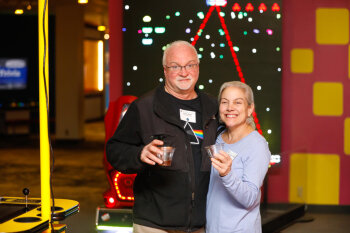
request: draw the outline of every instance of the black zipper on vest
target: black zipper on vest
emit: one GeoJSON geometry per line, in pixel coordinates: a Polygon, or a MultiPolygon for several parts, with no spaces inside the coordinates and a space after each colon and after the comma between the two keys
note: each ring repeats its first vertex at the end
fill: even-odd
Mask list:
{"type": "MultiPolygon", "coordinates": [[[[190,144],[190,148],[188,148],[188,145],[185,145],[186,151],[190,150],[190,155],[188,158],[189,170],[188,174],[189,180],[189,184],[191,192],[191,199],[189,208],[188,227],[187,232],[191,232],[192,214],[193,214],[194,202],[195,192],[194,194],[195,189],[195,185],[193,185],[195,181],[194,180],[194,167],[192,150],[190,144]],[[192,178],[193,176],[193,180],[192,178]]],[[[186,132],[184,132],[186,137],[187,138],[186,132]]]]}
{"type": "Polygon", "coordinates": [[[194,192],[192,192],[191,195],[191,203],[189,209],[189,222],[187,232],[190,233],[191,231],[191,224],[192,214],[194,206],[194,192]]]}

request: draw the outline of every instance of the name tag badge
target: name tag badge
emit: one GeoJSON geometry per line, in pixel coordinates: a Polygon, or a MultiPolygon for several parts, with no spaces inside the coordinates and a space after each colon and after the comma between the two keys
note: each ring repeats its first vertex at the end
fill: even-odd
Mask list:
{"type": "Polygon", "coordinates": [[[180,119],[184,121],[192,123],[196,123],[196,112],[192,111],[188,111],[186,110],[180,109],[180,119]]]}

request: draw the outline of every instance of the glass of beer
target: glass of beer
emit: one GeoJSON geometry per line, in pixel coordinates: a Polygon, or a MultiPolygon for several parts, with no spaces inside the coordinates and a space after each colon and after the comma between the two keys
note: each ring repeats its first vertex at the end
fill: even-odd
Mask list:
{"type": "Polygon", "coordinates": [[[158,147],[162,150],[162,154],[157,154],[157,157],[163,160],[163,164],[160,165],[163,166],[171,166],[173,155],[175,151],[175,148],[170,146],[161,146],[163,147],[158,147]]]}

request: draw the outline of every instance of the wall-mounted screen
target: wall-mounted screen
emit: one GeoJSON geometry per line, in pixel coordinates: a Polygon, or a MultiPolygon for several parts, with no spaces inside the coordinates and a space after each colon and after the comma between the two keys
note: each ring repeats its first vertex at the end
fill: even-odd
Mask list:
{"type": "Polygon", "coordinates": [[[27,76],[28,70],[27,63],[26,59],[20,58],[0,58],[0,90],[21,90],[26,88],[27,86],[27,76]]]}

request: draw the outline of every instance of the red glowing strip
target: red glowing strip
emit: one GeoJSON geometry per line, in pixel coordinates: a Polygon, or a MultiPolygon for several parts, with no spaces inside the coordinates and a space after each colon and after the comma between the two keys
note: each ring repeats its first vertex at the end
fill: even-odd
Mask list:
{"type": "Polygon", "coordinates": [[[233,44],[232,42],[223,17],[220,14],[220,7],[216,7],[221,24],[225,34],[226,38],[227,41],[233,58],[234,62],[235,65],[238,73],[239,79],[240,77],[241,82],[245,83],[245,80],[243,76],[242,70],[239,64],[239,62],[236,54],[233,48],[233,44]]]}
{"type": "Polygon", "coordinates": [[[209,18],[211,14],[214,9],[214,6],[211,6],[202,23],[200,26],[200,27],[196,34],[192,43],[193,47],[194,46],[199,38],[200,31],[204,29],[209,18]]]}
{"type": "Polygon", "coordinates": [[[115,177],[114,183],[116,188],[116,190],[118,197],[122,200],[128,200],[133,201],[134,199],[134,197],[130,196],[126,197],[121,194],[120,191],[118,184],[118,177],[119,177],[121,173],[119,172],[118,171],[115,177]]]}

